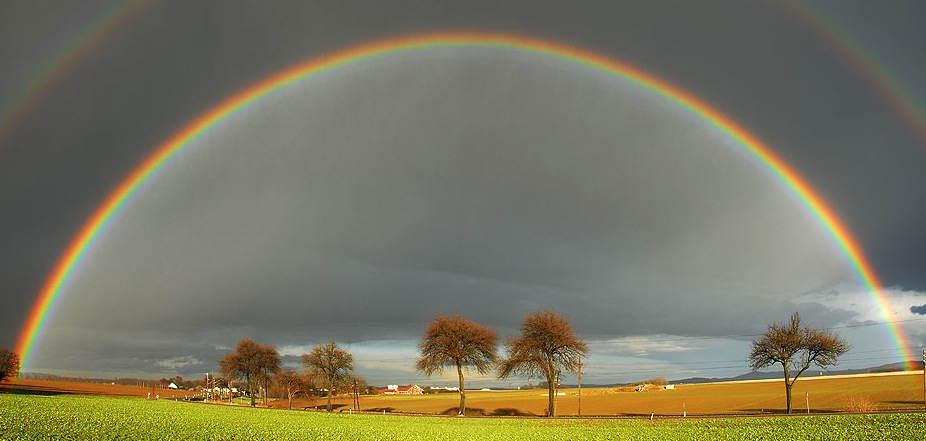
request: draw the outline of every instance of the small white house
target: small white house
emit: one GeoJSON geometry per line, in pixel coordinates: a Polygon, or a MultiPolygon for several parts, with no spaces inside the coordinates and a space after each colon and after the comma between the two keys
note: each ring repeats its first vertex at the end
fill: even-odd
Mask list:
{"type": "Polygon", "coordinates": [[[167,387],[168,389],[172,389],[175,390],[179,389],[179,386],[173,382],[171,382],[167,387]]]}

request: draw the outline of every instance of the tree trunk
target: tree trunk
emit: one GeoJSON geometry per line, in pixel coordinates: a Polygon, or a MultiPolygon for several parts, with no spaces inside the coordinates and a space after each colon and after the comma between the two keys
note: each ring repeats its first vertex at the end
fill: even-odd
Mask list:
{"type": "Polygon", "coordinates": [[[578,394],[577,401],[578,399],[577,408],[577,415],[581,417],[581,410],[582,388],[582,383],[583,365],[580,360],[577,376],[577,382],[578,394]]]}
{"type": "Polygon", "coordinates": [[[458,411],[458,416],[465,416],[465,399],[464,378],[461,364],[457,362],[457,366],[459,385],[459,389],[460,399],[458,411]]]}
{"type": "Polygon", "coordinates": [[[294,394],[287,390],[288,404],[288,410],[292,410],[292,402],[294,394]]]}
{"type": "Polygon", "coordinates": [[[333,382],[333,380],[329,379],[328,386],[327,407],[327,411],[331,413],[333,409],[332,406],[333,382]]]}
{"type": "Polygon", "coordinates": [[[558,373],[554,364],[552,361],[552,357],[550,357],[550,361],[548,361],[548,368],[549,376],[548,380],[549,390],[549,417],[556,417],[557,413],[557,404],[558,382],[558,373]]]}
{"type": "Polygon", "coordinates": [[[789,381],[789,372],[786,366],[783,370],[784,372],[784,378],[786,393],[786,410],[787,414],[792,414],[792,385],[794,384],[789,381]]]}
{"type": "Polygon", "coordinates": [[[556,396],[556,384],[555,374],[551,373],[547,373],[548,393],[548,398],[547,417],[556,417],[556,406],[555,402],[556,396]]]}
{"type": "Polygon", "coordinates": [[[250,378],[250,374],[246,375],[246,382],[247,382],[250,401],[250,406],[254,408],[256,404],[254,395],[253,386],[252,382],[250,378]]]}
{"type": "Polygon", "coordinates": [[[552,382],[548,382],[548,400],[547,417],[555,417],[555,388],[552,382]]]}

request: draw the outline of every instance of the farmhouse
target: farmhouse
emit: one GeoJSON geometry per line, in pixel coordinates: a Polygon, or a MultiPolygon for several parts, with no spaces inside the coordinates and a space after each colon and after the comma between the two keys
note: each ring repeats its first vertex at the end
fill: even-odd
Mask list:
{"type": "Polygon", "coordinates": [[[399,386],[401,385],[388,385],[386,389],[382,389],[378,391],[379,394],[388,395],[421,395],[425,392],[420,386],[412,384],[414,385],[399,386]]]}
{"type": "Polygon", "coordinates": [[[459,387],[455,386],[432,386],[431,385],[430,390],[435,391],[446,391],[457,392],[459,391],[459,387]]]}

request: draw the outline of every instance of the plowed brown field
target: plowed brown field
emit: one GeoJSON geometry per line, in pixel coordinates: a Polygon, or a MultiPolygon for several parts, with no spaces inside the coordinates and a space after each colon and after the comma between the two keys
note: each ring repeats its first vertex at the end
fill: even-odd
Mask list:
{"type": "Polygon", "coordinates": [[[158,395],[162,398],[182,398],[193,393],[189,391],[164,389],[159,388],[153,389],[139,386],[71,381],[22,379],[17,378],[0,383],[0,392],[26,392],[40,394],[74,394],[120,396],[147,397],[148,393],[152,391],[152,397],[158,395]]]}

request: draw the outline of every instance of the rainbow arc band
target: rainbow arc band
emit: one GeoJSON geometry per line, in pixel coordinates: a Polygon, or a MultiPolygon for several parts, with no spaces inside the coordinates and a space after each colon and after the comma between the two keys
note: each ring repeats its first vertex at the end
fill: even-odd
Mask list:
{"type": "MultiPolygon", "coordinates": [[[[512,34],[481,32],[441,32],[406,36],[374,41],[327,54],[293,66],[268,77],[238,92],[199,116],[172,135],[131,172],[106,198],[86,221],[57,262],[44,284],[21,331],[16,347],[25,368],[29,367],[40,336],[48,321],[57,300],[95,241],[145,183],[184,149],[214,126],[272,93],[317,74],[366,60],[396,54],[436,48],[498,48],[543,55],[595,69],[627,80],[688,111],[733,140],[790,189],[811,212],[836,243],[878,306],[885,321],[892,321],[892,312],[875,273],[856,240],[835,212],[791,166],[786,163],[758,138],[726,115],[690,93],[632,65],[607,56],[565,44],[512,34]]],[[[906,362],[913,360],[901,328],[895,323],[889,323],[898,354],[906,362]]]]}
{"type": "Polygon", "coordinates": [[[916,92],[905,86],[896,71],[892,72],[888,64],[879,59],[876,52],[870,50],[833,15],[810,2],[786,2],[776,3],[790,13],[820,38],[878,93],[913,131],[923,145],[926,145],[926,114],[921,103],[916,102],[916,92]]]}
{"type": "Polygon", "coordinates": [[[17,92],[5,97],[7,102],[0,102],[0,144],[14,132],[25,117],[41,103],[42,98],[51,93],[54,84],[66,77],[82,58],[93,51],[99,44],[107,39],[147,8],[150,0],[120,0],[98,15],[94,21],[68,40],[55,54],[33,70],[29,76],[29,82],[25,84],[17,92]]]}

